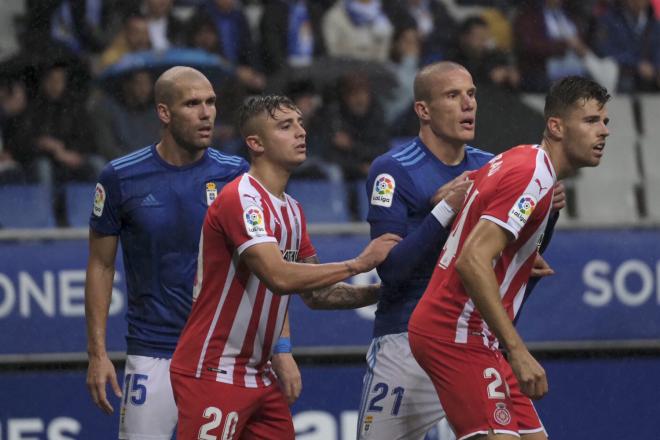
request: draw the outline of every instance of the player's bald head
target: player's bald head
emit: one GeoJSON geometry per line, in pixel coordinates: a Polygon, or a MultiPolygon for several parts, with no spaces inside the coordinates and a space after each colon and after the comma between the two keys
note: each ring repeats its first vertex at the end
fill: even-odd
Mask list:
{"type": "Polygon", "coordinates": [[[442,77],[449,72],[456,70],[463,70],[467,72],[467,69],[463,66],[457,63],[449,61],[444,61],[432,64],[426,66],[419,71],[415,77],[414,84],[414,101],[424,101],[428,102],[432,100],[432,92],[433,88],[437,83],[437,79],[442,77]]]}
{"type": "Polygon", "coordinates": [[[206,82],[210,84],[207,78],[199,71],[193,68],[185,66],[175,66],[164,72],[157,80],[154,87],[154,96],[157,105],[162,103],[169,106],[175,101],[180,91],[188,84],[195,82],[206,82]]]}

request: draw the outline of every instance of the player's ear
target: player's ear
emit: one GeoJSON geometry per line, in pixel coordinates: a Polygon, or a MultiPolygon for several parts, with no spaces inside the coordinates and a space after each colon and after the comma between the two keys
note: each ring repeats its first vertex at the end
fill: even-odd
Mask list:
{"type": "Polygon", "coordinates": [[[559,117],[549,117],[546,123],[546,130],[549,136],[553,139],[559,139],[563,138],[563,120],[559,117]]]}
{"type": "Polygon", "coordinates": [[[156,107],[157,110],[157,114],[160,120],[163,124],[169,124],[171,120],[171,113],[167,105],[163,103],[158,103],[156,107]]]}
{"type": "Polygon", "coordinates": [[[414,110],[420,120],[422,120],[426,121],[430,120],[429,111],[428,107],[425,101],[415,101],[414,104],[414,110]]]}
{"type": "Polygon", "coordinates": [[[258,134],[254,134],[246,137],[245,142],[248,148],[251,152],[259,154],[259,153],[263,153],[264,149],[262,140],[260,138],[258,134]]]}

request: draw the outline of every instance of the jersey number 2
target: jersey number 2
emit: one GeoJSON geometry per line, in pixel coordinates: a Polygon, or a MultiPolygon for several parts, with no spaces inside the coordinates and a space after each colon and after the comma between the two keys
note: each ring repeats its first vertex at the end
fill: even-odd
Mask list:
{"type": "Polygon", "coordinates": [[[487,391],[489,399],[495,399],[500,400],[505,399],[505,397],[509,395],[509,391],[508,384],[502,380],[500,373],[494,368],[491,367],[484,370],[483,374],[486,379],[494,378],[494,380],[487,385],[487,391]],[[505,387],[505,392],[499,391],[498,392],[498,388],[504,383],[505,387]]]}
{"type": "Polygon", "coordinates": [[[202,414],[205,419],[212,419],[208,422],[201,426],[199,431],[198,440],[233,440],[239,417],[237,412],[229,412],[226,417],[223,431],[221,439],[215,435],[209,434],[209,431],[218,427],[222,422],[222,411],[216,407],[207,407],[202,414]]]}

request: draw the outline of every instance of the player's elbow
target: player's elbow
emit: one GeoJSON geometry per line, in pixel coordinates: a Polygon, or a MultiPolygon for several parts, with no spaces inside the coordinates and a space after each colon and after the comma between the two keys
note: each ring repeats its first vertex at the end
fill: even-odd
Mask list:
{"type": "Polygon", "coordinates": [[[473,253],[464,251],[458,256],[455,264],[455,268],[461,279],[464,280],[467,275],[474,273],[478,264],[478,257],[473,253]]]}
{"type": "Polygon", "coordinates": [[[293,293],[296,291],[296,287],[292,281],[291,277],[287,275],[284,271],[277,271],[271,275],[267,281],[265,281],[268,287],[274,294],[279,295],[285,295],[293,293]]]}

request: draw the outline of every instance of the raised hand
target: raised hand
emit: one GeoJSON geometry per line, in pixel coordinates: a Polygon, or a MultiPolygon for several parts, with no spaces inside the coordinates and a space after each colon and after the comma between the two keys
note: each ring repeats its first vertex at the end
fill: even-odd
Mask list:
{"type": "Polygon", "coordinates": [[[390,251],[402,238],[394,234],[388,233],[380,236],[370,242],[360,255],[350,262],[353,270],[357,273],[367,272],[379,265],[386,258],[390,251]]]}
{"type": "Polygon", "coordinates": [[[442,200],[445,200],[454,211],[457,212],[461,209],[467,193],[472,183],[468,176],[473,172],[469,171],[466,171],[454,179],[439,188],[431,198],[431,204],[434,206],[442,200]]]}

